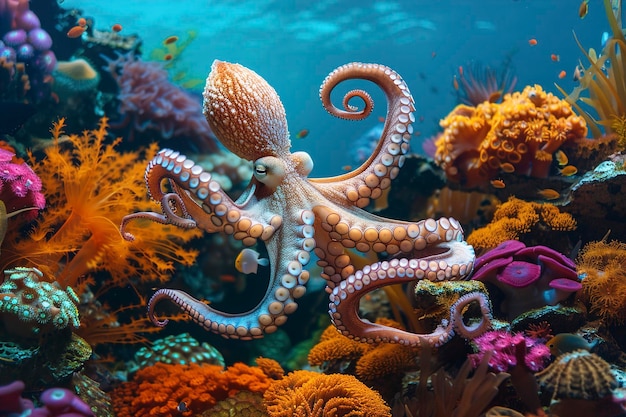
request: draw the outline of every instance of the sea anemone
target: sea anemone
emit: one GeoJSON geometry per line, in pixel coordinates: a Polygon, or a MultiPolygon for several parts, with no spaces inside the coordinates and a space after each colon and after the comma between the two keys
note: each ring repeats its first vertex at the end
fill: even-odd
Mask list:
{"type": "Polygon", "coordinates": [[[96,69],[86,60],[82,58],[78,58],[70,61],[64,61],[58,62],[56,69],[53,73],[54,80],[54,91],[61,97],[67,97],[79,94],[87,93],[93,91],[97,87],[100,80],[100,75],[96,69]]]}

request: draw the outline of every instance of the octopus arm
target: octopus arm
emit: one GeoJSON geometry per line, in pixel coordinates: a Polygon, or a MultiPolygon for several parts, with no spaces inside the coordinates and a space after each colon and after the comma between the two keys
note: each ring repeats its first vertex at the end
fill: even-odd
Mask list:
{"type": "Polygon", "coordinates": [[[148,305],[148,313],[151,320],[158,326],[166,326],[167,320],[158,320],[155,315],[155,305],[163,300],[170,300],[190,315],[193,320],[204,328],[227,338],[248,340],[261,337],[266,333],[272,333],[287,320],[287,316],[297,309],[296,300],[305,294],[306,290],[305,286],[309,278],[309,272],[302,268],[310,261],[310,252],[315,247],[312,238],[312,214],[305,213],[296,231],[280,229],[267,243],[267,247],[271,268],[268,288],[260,302],[248,312],[235,314],[220,311],[180,290],[168,289],[158,290],[152,297],[148,305]]]}
{"type": "Polygon", "coordinates": [[[253,245],[257,239],[267,240],[282,223],[280,216],[265,212],[265,219],[258,220],[259,216],[245,209],[253,195],[253,190],[247,190],[249,199],[235,203],[213,178],[211,174],[187,157],[169,149],[162,149],[150,162],[146,171],[145,178],[150,196],[161,203],[163,214],[141,212],[129,215],[124,218],[121,228],[124,236],[128,238],[133,236],[123,230],[130,219],[145,218],[159,222],[172,224],[182,227],[198,227],[210,233],[219,232],[230,234],[248,246],[253,245]],[[173,191],[169,193],[164,192],[162,186],[164,180],[168,180],[173,191]]]}
{"type": "Polygon", "coordinates": [[[331,92],[340,82],[350,79],[362,79],[374,82],[383,90],[388,103],[385,125],[377,146],[370,157],[359,167],[353,171],[339,176],[320,179],[310,179],[311,183],[326,197],[333,198],[339,195],[343,203],[360,207],[365,207],[371,199],[376,199],[390,186],[391,180],[395,178],[404,162],[405,156],[409,149],[409,142],[413,129],[412,124],[415,120],[413,114],[414,102],[407,85],[397,73],[386,66],[374,64],[352,63],[338,68],[328,75],[320,89],[320,97],[325,108],[332,115],[351,120],[361,120],[369,115],[373,106],[373,102],[369,94],[361,90],[353,90],[347,93],[343,101],[344,110],[339,109],[333,105],[330,99],[331,92]],[[361,112],[347,102],[354,97],[360,97],[365,103],[365,107],[361,112]]]}

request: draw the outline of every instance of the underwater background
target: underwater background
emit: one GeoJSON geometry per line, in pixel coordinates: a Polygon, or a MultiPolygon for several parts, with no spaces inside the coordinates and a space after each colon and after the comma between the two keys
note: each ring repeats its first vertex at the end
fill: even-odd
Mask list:
{"type": "Polygon", "coordinates": [[[517,1],[170,1],[0,0],[0,272],[0,416],[391,416],[395,417],[626,416],[626,73],[626,41],[621,0],[517,1]]]}

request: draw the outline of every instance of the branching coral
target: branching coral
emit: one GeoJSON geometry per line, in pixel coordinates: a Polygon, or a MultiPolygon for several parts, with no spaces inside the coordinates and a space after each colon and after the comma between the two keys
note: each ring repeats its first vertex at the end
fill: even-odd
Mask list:
{"type": "Polygon", "coordinates": [[[607,242],[599,241],[587,244],[581,252],[577,260],[579,272],[583,278],[582,283],[582,297],[590,307],[590,311],[609,323],[620,324],[626,322],[626,243],[615,241],[607,242]]]}
{"type": "Polygon", "coordinates": [[[289,374],[282,379],[273,383],[264,395],[264,403],[270,417],[338,417],[342,416],[365,417],[380,417],[391,416],[390,410],[378,393],[372,390],[352,376],[339,374],[326,375],[300,369],[289,374]]]}
{"type": "Polygon", "coordinates": [[[536,177],[548,177],[554,154],[562,146],[574,145],[576,141],[586,136],[587,128],[584,119],[574,114],[570,104],[545,91],[538,85],[526,87],[523,91],[505,95],[501,104],[485,102],[473,107],[462,105],[457,106],[440,124],[444,131],[436,142],[435,162],[443,168],[448,179],[469,187],[487,185],[501,170],[536,177]]]}
{"type": "Polygon", "coordinates": [[[468,243],[477,248],[492,248],[507,240],[516,240],[536,229],[556,231],[570,231],[576,229],[576,220],[568,213],[563,213],[554,205],[546,203],[527,202],[511,196],[508,201],[498,206],[495,212],[491,223],[484,227],[474,230],[467,238],[468,243]]]}
{"type": "Polygon", "coordinates": [[[223,371],[222,366],[212,365],[184,365],[176,364],[170,365],[159,363],[139,370],[130,382],[124,383],[112,392],[112,400],[114,409],[118,417],[135,416],[152,416],[157,415],[162,417],[179,416],[181,412],[176,409],[181,402],[185,403],[188,410],[198,413],[235,394],[240,391],[265,392],[270,386],[272,379],[265,374],[261,368],[251,367],[241,363],[234,364],[223,371]]]}
{"type": "MultiPolygon", "coordinates": [[[[117,229],[122,217],[130,211],[152,207],[152,203],[148,201],[142,179],[146,162],[138,152],[120,153],[114,149],[121,139],[106,144],[107,120],[103,118],[98,129],[84,131],[80,136],[72,134],[67,137],[70,147],[59,145],[64,126],[63,119],[56,123],[52,130],[54,145],[47,148],[44,160],[38,161],[31,154],[30,163],[38,174],[46,191],[48,205],[28,235],[24,236],[18,228],[10,226],[3,245],[1,269],[17,266],[36,267],[47,277],[52,277],[63,288],[70,286],[81,296],[85,293],[87,283],[98,286],[98,295],[112,287],[166,280],[174,268],[175,263],[189,265],[194,262],[197,254],[196,250],[183,248],[183,243],[200,234],[196,231],[175,231],[169,226],[143,227],[138,222],[135,227],[142,229],[133,243],[124,240],[117,229]],[[106,270],[111,277],[105,282],[85,278],[86,274],[106,270]]],[[[88,318],[89,332],[94,331],[98,324],[88,318]]],[[[147,152],[148,159],[156,152],[156,146],[151,146],[147,152]]],[[[123,327],[117,323],[117,336],[121,338],[123,327]]],[[[113,334],[98,341],[115,341],[113,334]]],[[[115,322],[115,315],[106,318],[115,322]]],[[[127,329],[133,333],[138,329],[127,329]]]]}

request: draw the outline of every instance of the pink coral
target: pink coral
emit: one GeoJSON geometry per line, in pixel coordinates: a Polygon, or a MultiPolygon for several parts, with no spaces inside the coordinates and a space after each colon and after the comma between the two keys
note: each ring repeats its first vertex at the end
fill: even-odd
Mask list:
{"type": "MultiPolygon", "coordinates": [[[[33,207],[40,209],[45,208],[45,198],[41,191],[42,185],[40,178],[37,175],[25,162],[17,163],[15,159],[15,154],[5,149],[0,149],[0,199],[5,205],[8,212],[13,212],[24,208],[33,207]]],[[[30,211],[24,215],[32,219],[37,216],[37,211],[30,211]]]]}
{"type": "Polygon", "coordinates": [[[500,330],[497,330],[488,332],[472,341],[479,352],[468,355],[475,368],[479,365],[485,353],[494,351],[489,361],[489,366],[496,371],[503,372],[509,370],[517,364],[516,351],[516,347],[519,343],[524,342],[526,346],[526,352],[524,356],[525,367],[530,370],[536,372],[543,369],[547,361],[550,357],[550,349],[544,344],[535,339],[525,336],[521,333],[513,334],[500,330]]]}

